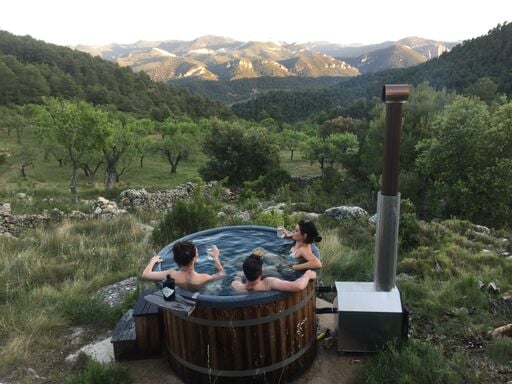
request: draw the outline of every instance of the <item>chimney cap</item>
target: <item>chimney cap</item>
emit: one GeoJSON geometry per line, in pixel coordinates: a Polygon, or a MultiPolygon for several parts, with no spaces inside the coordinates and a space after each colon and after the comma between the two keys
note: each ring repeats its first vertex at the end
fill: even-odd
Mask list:
{"type": "Polygon", "coordinates": [[[410,90],[410,84],[388,84],[383,86],[382,96],[382,100],[386,103],[403,103],[407,102],[409,96],[410,90]]]}

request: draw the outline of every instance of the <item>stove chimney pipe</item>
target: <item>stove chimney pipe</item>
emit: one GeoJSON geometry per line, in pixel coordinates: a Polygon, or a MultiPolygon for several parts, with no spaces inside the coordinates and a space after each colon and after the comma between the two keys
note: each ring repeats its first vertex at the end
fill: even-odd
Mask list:
{"type": "Polygon", "coordinates": [[[400,206],[400,194],[398,190],[399,161],[400,153],[400,132],[402,121],[403,104],[407,102],[409,95],[409,85],[402,84],[398,85],[384,85],[382,98],[386,105],[386,121],[384,141],[384,152],[381,190],[378,195],[377,213],[378,219],[377,224],[374,281],[376,291],[390,291],[395,287],[400,206]]]}

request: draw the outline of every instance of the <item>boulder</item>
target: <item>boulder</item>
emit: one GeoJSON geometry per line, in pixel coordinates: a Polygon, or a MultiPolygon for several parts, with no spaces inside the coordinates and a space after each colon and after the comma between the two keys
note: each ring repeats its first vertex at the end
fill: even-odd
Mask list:
{"type": "Polygon", "coordinates": [[[359,207],[355,206],[340,206],[334,207],[325,210],[324,214],[337,220],[342,221],[351,218],[357,218],[362,216],[366,216],[369,214],[365,210],[359,207]]]}

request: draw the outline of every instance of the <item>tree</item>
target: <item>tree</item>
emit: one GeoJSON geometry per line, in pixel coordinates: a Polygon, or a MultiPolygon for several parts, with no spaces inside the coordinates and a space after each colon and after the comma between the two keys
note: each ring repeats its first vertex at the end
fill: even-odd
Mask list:
{"type": "Polygon", "coordinates": [[[127,161],[123,170],[119,171],[118,167],[122,159],[135,157],[136,145],[141,133],[140,127],[137,120],[128,118],[123,115],[119,115],[112,113],[109,115],[107,128],[108,134],[103,148],[103,152],[105,163],[105,184],[107,188],[111,188],[119,181],[119,177],[129,165],[130,161],[127,161]]]}
{"type": "Polygon", "coordinates": [[[48,140],[52,140],[65,148],[72,167],[72,173],[70,183],[70,188],[73,203],[78,203],[79,199],[77,187],[78,174],[77,174],[82,158],[88,153],[99,148],[103,148],[108,135],[107,123],[107,113],[95,108],[86,102],[80,101],[73,102],[51,98],[46,98],[44,104],[44,110],[39,117],[39,136],[46,136],[48,140]]]}
{"type": "Polygon", "coordinates": [[[512,162],[512,156],[510,148],[512,144],[512,105],[509,103],[500,107],[495,113],[491,114],[487,105],[478,99],[459,96],[438,116],[433,125],[433,137],[420,142],[417,148],[420,153],[417,160],[418,173],[426,174],[432,181],[431,188],[434,196],[442,201],[444,214],[448,216],[453,215],[469,219],[476,222],[502,225],[507,221],[512,209],[509,196],[512,180],[512,170],[509,166],[512,162]]]}
{"type": "Polygon", "coordinates": [[[260,127],[247,127],[238,122],[222,122],[217,120],[212,122],[211,131],[207,134],[203,147],[204,151],[210,158],[200,170],[200,175],[206,180],[219,180],[227,177],[230,185],[240,186],[245,181],[254,180],[260,176],[266,174],[275,168],[279,168],[279,149],[272,139],[268,131],[260,127]]]}
{"type": "Polygon", "coordinates": [[[159,130],[163,140],[156,145],[163,154],[171,167],[171,174],[175,174],[180,161],[188,158],[190,154],[192,154],[197,147],[199,133],[199,129],[197,125],[190,121],[178,122],[173,119],[168,118],[163,123],[159,124],[159,130]]]}
{"type": "Polygon", "coordinates": [[[347,117],[340,116],[333,119],[325,121],[318,129],[318,135],[323,138],[336,133],[351,133],[357,135],[358,137],[361,133],[361,121],[357,120],[347,117]]]}
{"type": "Polygon", "coordinates": [[[323,173],[326,161],[332,166],[336,163],[347,165],[347,161],[352,157],[357,154],[359,146],[356,135],[349,133],[336,133],[325,138],[315,137],[310,138],[304,145],[304,149],[303,150],[308,160],[317,160],[323,173]]]}
{"type": "Polygon", "coordinates": [[[293,160],[293,156],[295,151],[301,146],[301,144],[307,140],[307,135],[301,132],[299,132],[289,129],[285,129],[279,134],[278,138],[281,146],[286,149],[290,151],[290,160],[293,160]]]}

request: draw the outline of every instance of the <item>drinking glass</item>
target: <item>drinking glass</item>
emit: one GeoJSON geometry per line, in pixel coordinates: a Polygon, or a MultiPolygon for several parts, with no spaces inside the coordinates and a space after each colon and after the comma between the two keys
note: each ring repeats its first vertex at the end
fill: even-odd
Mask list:
{"type": "Polygon", "coordinates": [[[211,260],[213,260],[213,258],[211,254],[213,251],[214,250],[213,245],[209,245],[206,250],[207,252],[208,258],[211,260]]]}
{"type": "Polygon", "coordinates": [[[278,226],[277,229],[277,237],[280,238],[284,238],[285,236],[284,227],[282,226],[278,226]]]}

